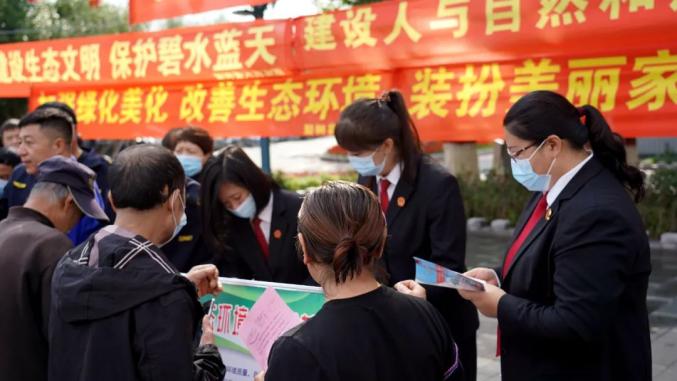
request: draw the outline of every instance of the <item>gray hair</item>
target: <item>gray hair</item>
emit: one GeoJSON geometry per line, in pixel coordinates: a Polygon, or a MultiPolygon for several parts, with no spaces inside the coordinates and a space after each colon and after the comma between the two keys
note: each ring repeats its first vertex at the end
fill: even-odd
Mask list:
{"type": "Polygon", "coordinates": [[[37,182],[33,187],[30,193],[29,198],[30,199],[37,196],[47,199],[50,203],[59,203],[63,201],[70,193],[69,189],[65,185],[49,182],[37,182]]]}

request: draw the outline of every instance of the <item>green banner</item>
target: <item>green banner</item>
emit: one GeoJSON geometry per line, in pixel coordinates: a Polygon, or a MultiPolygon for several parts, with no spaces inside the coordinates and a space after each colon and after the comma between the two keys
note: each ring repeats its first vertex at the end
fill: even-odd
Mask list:
{"type": "MultiPolygon", "coordinates": [[[[209,312],[212,318],[216,344],[219,348],[224,362],[227,368],[227,373],[224,380],[231,381],[246,381],[253,380],[254,376],[260,369],[256,362],[242,342],[239,337],[239,330],[246,318],[249,311],[268,286],[274,288],[291,309],[304,321],[315,315],[321,308],[325,300],[321,288],[315,287],[227,278],[220,278],[224,291],[214,298],[214,302],[209,312]]],[[[202,298],[202,302],[209,302],[213,297],[207,296],[202,298]]]]}

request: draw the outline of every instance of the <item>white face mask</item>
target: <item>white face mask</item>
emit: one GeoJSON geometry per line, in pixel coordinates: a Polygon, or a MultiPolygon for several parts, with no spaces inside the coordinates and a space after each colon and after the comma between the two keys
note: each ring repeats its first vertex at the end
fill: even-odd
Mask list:
{"type": "MultiPolygon", "coordinates": [[[[187,216],[185,212],[185,204],[181,197],[177,196],[181,202],[182,208],[182,216],[177,223],[176,218],[174,212],[174,203],[172,204],[172,208],[171,212],[173,221],[175,225],[175,228],[170,238],[166,241],[157,247],[162,247],[170,242],[179,235],[180,231],[186,226],[187,222],[187,216]]],[[[178,196],[178,191],[177,194],[178,196]]]]}
{"type": "Polygon", "coordinates": [[[539,174],[534,171],[530,161],[540,149],[544,145],[545,141],[543,141],[529,158],[521,159],[511,158],[511,164],[512,174],[516,181],[517,181],[530,191],[535,192],[545,192],[549,190],[551,179],[550,172],[557,158],[554,158],[546,174],[542,175],[539,174]]]}
{"type": "Polygon", "coordinates": [[[239,218],[248,219],[252,219],[256,212],[256,204],[251,192],[246,199],[235,209],[229,209],[227,210],[239,218]]]}

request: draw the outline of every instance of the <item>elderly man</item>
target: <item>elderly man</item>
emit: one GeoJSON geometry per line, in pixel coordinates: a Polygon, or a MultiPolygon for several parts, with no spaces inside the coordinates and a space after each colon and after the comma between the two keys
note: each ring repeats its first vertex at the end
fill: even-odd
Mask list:
{"type": "Polygon", "coordinates": [[[69,253],[57,264],[52,285],[52,317],[49,323],[49,378],[53,380],[85,381],[128,380],[221,380],[226,372],[218,351],[214,345],[209,324],[204,324],[207,335],[202,336],[201,345],[194,352],[193,345],[195,330],[203,315],[197,296],[219,291],[217,268],[212,265],[202,265],[192,269],[185,277],[179,273],[160,249],[179,232],[185,223],[185,190],[186,178],[180,163],[170,151],[162,147],[138,144],[122,151],[110,167],[109,176],[111,186],[110,199],[116,213],[115,223],[103,228],[69,253]]]}
{"type": "Polygon", "coordinates": [[[50,285],[53,271],[58,261],[71,247],[71,242],[64,233],[72,228],[80,219],[83,214],[96,219],[106,219],[104,212],[96,202],[92,185],[95,175],[91,170],[73,160],[60,157],[56,157],[43,161],[38,167],[39,173],[25,205],[11,208],[8,217],[0,223],[0,266],[2,273],[0,280],[0,354],[0,380],[45,380],[47,376],[47,327],[50,302],[50,285]]]}

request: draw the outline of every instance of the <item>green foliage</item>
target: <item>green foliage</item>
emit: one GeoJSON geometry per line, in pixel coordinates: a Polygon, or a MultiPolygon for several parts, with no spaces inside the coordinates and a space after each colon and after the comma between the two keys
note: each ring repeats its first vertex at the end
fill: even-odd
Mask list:
{"type": "Polygon", "coordinates": [[[658,237],[661,233],[670,231],[674,232],[677,231],[677,169],[670,169],[664,168],[657,170],[649,179],[647,186],[647,193],[645,198],[638,206],[646,227],[652,237],[658,237]]]}
{"type": "Polygon", "coordinates": [[[352,172],[335,174],[329,174],[325,173],[321,174],[304,176],[292,176],[278,171],[273,174],[274,179],[282,188],[295,191],[317,187],[329,181],[335,181],[339,180],[348,181],[355,181],[357,178],[357,174],[352,172]]]}
{"type": "Polygon", "coordinates": [[[489,220],[500,218],[510,220],[513,225],[530,196],[530,193],[510,177],[501,176],[491,172],[487,176],[486,181],[475,177],[462,176],[458,178],[465,209],[466,216],[471,217],[483,217],[489,220]]]}

